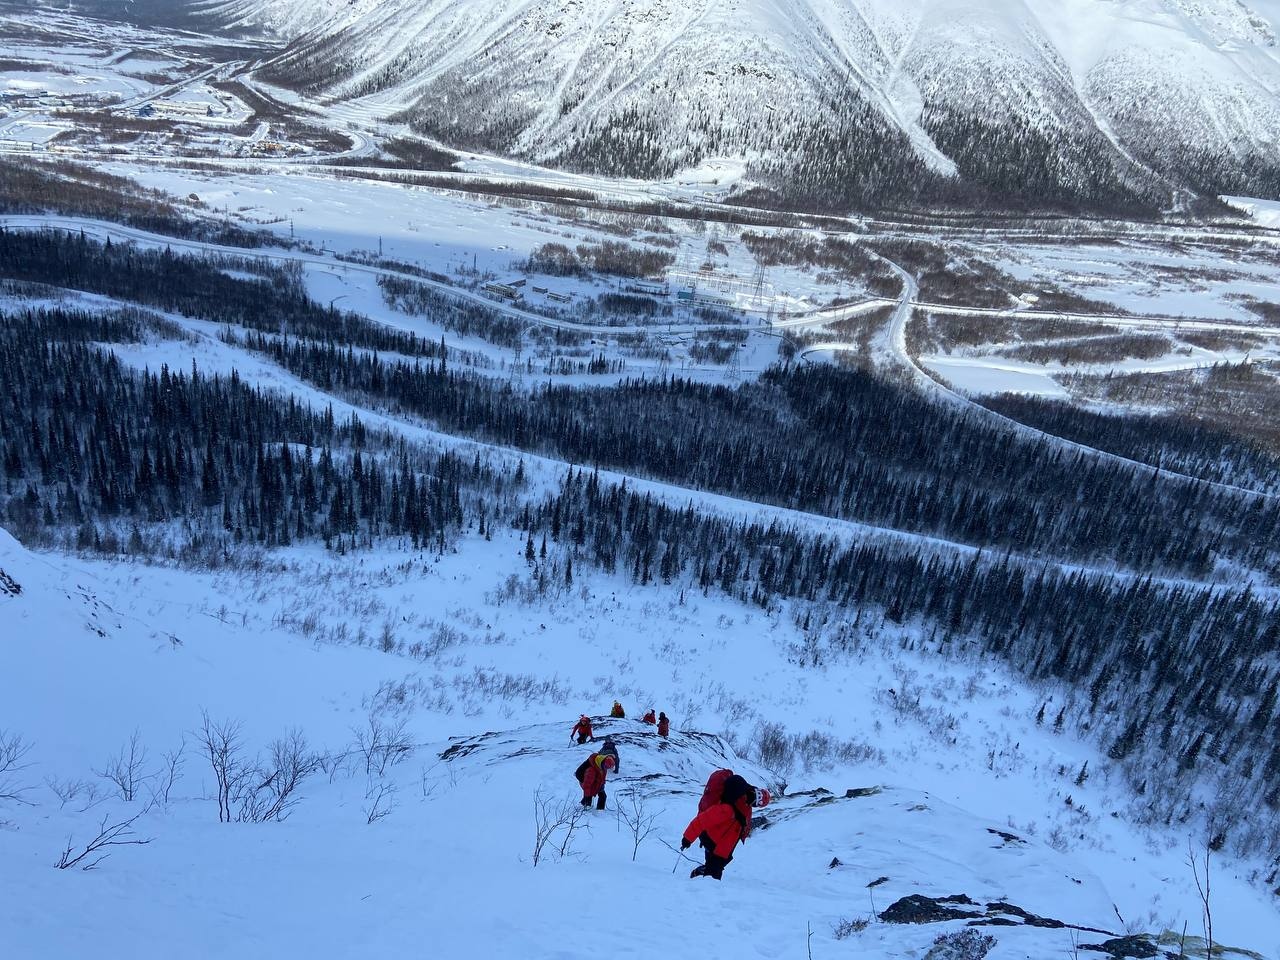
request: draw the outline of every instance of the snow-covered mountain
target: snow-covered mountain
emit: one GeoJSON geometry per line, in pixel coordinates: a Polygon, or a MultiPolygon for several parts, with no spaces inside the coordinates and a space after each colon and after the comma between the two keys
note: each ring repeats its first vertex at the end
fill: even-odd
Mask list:
{"type": "Polygon", "coordinates": [[[639,176],[667,175],[709,156],[746,156],[760,179],[794,201],[882,203],[947,195],[1036,202],[1082,199],[1099,204],[1167,204],[1175,191],[1276,193],[1275,145],[1280,141],[1280,63],[1275,44],[1280,5],[1269,0],[628,0],[203,0],[197,5],[220,24],[268,29],[293,41],[285,54],[265,70],[268,77],[332,101],[355,102],[371,116],[408,118],[417,130],[465,148],[491,150],[552,164],[639,176]]]}

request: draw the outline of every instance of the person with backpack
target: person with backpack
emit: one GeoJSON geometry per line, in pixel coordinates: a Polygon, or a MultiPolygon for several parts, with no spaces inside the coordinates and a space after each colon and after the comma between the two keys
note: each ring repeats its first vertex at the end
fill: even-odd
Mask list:
{"type": "Polygon", "coordinates": [[[618,700],[615,700],[612,707],[610,717],[617,719],[625,718],[625,712],[621,704],[618,700]]]}
{"type": "Polygon", "coordinates": [[[657,727],[657,731],[660,736],[664,738],[669,737],[670,727],[670,722],[665,712],[660,712],[658,716],[657,727]]]}
{"type": "Polygon", "coordinates": [[[611,757],[614,761],[614,772],[620,773],[620,759],[616,745],[611,738],[606,737],[603,744],[598,752],[603,755],[611,757]]]}
{"type": "Polygon", "coordinates": [[[583,714],[572,729],[571,734],[571,743],[575,736],[579,745],[583,745],[593,737],[591,722],[587,715],[583,714]]]}
{"type": "Polygon", "coordinates": [[[582,807],[589,808],[593,798],[597,800],[596,810],[605,810],[607,796],[604,789],[608,772],[617,768],[615,758],[595,751],[575,770],[575,775],[582,787],[583,792],[582,807]]]}
{"type": "Polygon", "coordinates": [[[655,711],[651,708],[642,716],[642,722],[649,724],[656,724],[656,718],[655,711]]]}
{"type": "Polygon", "coordinates": [[[742,777],[727,769],[714,771],[709,779],[699,804],[699,812],[689,824],[682,838],[681,849],[686,850],[697,840],[705,850],[705,862],[690,873],[691,878],[708,876],[720,881],[724,869],[732,859],[737,844],[746,840],[750,833],[753,806],[766,806],[771,798],[767,789],[753,787],[742,777]]]}

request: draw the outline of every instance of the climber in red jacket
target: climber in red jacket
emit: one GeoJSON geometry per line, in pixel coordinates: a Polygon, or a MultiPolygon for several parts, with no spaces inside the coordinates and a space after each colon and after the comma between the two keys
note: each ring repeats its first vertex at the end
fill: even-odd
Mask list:
{"type": "Polygon", "coordinates": [[[575,736],[579,745],[585,744],[587,741],[592,739],[593,734],[591,722],[587,715],[583,714],[572,729],[571,734],[571,741],[575,736]]]}
{"type": "Polygon", "coordinates": [[[613,756],[600,753],[593,753],[577,768],[575,775],[582,786],[583,796],[581,803],[584,808],[590,807],[592,798],[596,798],[598,810],[604,810],[607,797],[604,788],[608,772],[616,769],[616,761],[613,756]]]}
{"type": "Polygon", "coordinates": [[[705,849],[705,863],[692,871],[690,877],[709,876],[718,880],[722,879],[723,870],[732,859],[734,849],[740,841],[745,841],[751,832],[752,808],[758,804],[763,807],[770,799],[767,790],[759,791],[740,776],[726,770],[714,773],[709,781],[697,816],[691,821],[682,838],[681,850],[688,849],[696,839],[705,849]]]}

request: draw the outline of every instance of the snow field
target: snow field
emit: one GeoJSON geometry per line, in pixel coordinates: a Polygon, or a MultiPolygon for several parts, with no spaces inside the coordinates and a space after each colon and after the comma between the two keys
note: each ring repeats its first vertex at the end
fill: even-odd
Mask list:
{"type": "MultiPolygon", "coordinates": [[[[610,950],[628,956],[686,952],[715,944],[754,956],[802,955],[806,923],[813,924],[815,955],[918,958],[943,926],[871,925],[848,946],[832,943],[831,924],[864,917],[907,893],[1008,900],[1034,913],[1114,931],[1113,909],[1148,929],[1197,915],[1178,835],[1134,830],[1122,817],[1124,792],[1095,751],[1030,719],[1047,692],[1028,691],[990,665],[983,669],[900,649],[896,633],[872,626],[863,652],[801,668],[799,632],[789,620],[674,586],[643,589],[583,571],[575,588],[530,606],[509,598],[508,578],[526,578],[521,537],[500,530],[491,543],[471,537],[441,559],[388,549],[336,558],[306,547],[275,554],[258,573],[203,573],[29,554],[0,533],[0,566],[24,587],[20,597],[0,597],[0,690],[7,727],[32,740],[31,807],[2,807],[0,891],[20,957],[82,954],[241,956],[272,952],[341,957],[433,947],[444,955],[466,955],[480,936],[493,955],[593,956],[591,921],[606,913],[610,950]],[[789,791],[884,786],[882,794],[811,808],[795,795],[764,811],[776,822],[741,847],[722,884],[690,883],[661,839],[674,846],[716,756],[687,730],[721,732],[748,753],[761,721],[857,744],[858,761],[817,753],[771,775],[789,791]],[[208,766],[194,751],[200,712],[241,722],[250,751],[297,726],[315,749],[344,754],[378,706],[380,722],[404,725],[413,755],[371,778],[359,754],[304,783],[301,802],[283,824],[218,824],[208,766]],[[532,864],[534,792],[572,799],[572,769],[587,751],[567,742],[578,712],[602,713],[616,695],[634,715],[651,705],[669,712],[676,733],[664,747],[645,749],[650,733],[638,723],[600,721],[596,734],[619,732],[623,771],[608,785],[612,805],[646,787],[657,830],[631,862],[632,839],[611,813],[592,813],[572,856],[532,864]],[[168,809],[149,812],[134,825],[148,846],[122,847],[90,874],[51,868],[67,838],[94,834],[102,816],[139,808],[108,799],[81,813],[75,800],[62,808],[44,778],[90,780],[136,729],[150,754],[148,769],[185,737],[188,758],[168,809]],[[368,824],[371,790],[386,785],[390,814],[368,824]],[[475,751],[446,762],[437,755],[467,738],[481,738],[475,751]],[[419,660],[407,650],[417,640],[436,650],[419,660]],[[1093,774],[1082,788],[1072,782],[1086,759],[1093,774]],[[988,828],[1014,833],[1026,843],[1005,844],[988,828]]],[[[1261,950],[1279,931],[1272,908],[1225,863],[1217,866],[1219,938],[1261,950]]],[[[997,928],[997,960],[1068,948],[1067,932],[997,928]]],[[[762,780],[771,776],[729,753],[729,761],[762,780]]]]}

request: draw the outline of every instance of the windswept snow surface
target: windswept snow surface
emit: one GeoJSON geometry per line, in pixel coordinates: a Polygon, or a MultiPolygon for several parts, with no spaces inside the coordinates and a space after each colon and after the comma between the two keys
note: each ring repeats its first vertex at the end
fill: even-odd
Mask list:
{"type": "MultiPolygon", "coordinates": [[[[467,540],[442,558],[393,550],[336,558],[306,547],[275,554],[256,572],[210,574],[31,554],[0,530],[0,568],[22,592],[0,592],[0,685],[5,727],[33,743],[20,779],[33,806],[0,805],[0,899],[7,956],[367,957],[431,949],[440,956],[497,955],[595,957],[602,910],[611,954],[683,956],[710,948],[739,955],[802,956],[809,923],[815,954],[917,959],[952,922],[915,927],[873,923],[849,944],[833,943],[832,924],[866,917],[903,896],[966,894],[981,903],[1003,900],[1041,916],[1117,931],[1116,911],[1141,928],[1176,926],[1199,914],[1180,837],[1126,828],[1105,760],[1071,737],[1036,727],[1031,719],[1041,699],[1000,672],[898,651],[896,636],[873,629],[863,652],[819,668],[799,666],[798,632],[789,621],[677,587],[642,588],[597,575],[535,608],[501,598],[505,579],[525,576],[519,535],[467,540]],[[304,783],[299,804],[282,824],[218,824],[211,774],[194,741],[201,713],[238,720],[251,752],[296,725],[316,748],[343,755],[374,708],[385,724],[404,719],[412,753],[377,776],[356,753],[304,783]],[[602,713],[616,695],[634,715],[652,704],[674,717],[669,742],[638,722],[597,720],[597,733],[617,736],[623,767],[609,784],[610,806],[642,796],[656,828],[632,860],[632,836],[611,812],[592,812],[569,853],[532,863],[535,794],[573,800],[572,768],[589,752],[567,741],[578,712],[602,713]],[[674,849],[709,770],[724,763],[786,793],[717,883],[690,881],[674,849]],[[149,845],[117,847],[94,872],[53,869],[60,851],[146,806],[119,800],[95,774],[136,730],[148,750],[147,773],[186,739],[186,760],[169,802],[141,815],[132,828],[149,845]],[[765,719],[846,744],[846,757],[772,771],[737,754],[765,719]],[[101,798],[60,803],[49,783],[95,781],[101,798]],[[380,788],[387,817],[366,822],[380,788]],[[1071,783],[1084,760],[1094,774],[1082,788],[1071,783]],[[409,656],[412,641],[434,644],[430,655],[409,656]],[[377,651],[383,624],[391,631],[390,653],[377,651]],[[846,801],[846,788],[883,788],[846,801]],[[798,793],[828,787],[835,798],[798,793]]],[[[1269,951],[1280,933],[1273,905],[1218,863],[1215,927],[1221,940],[1269,951]]],[[[993,960],[1068,955],[1070,931],[996,926],[993,960]]]]}

